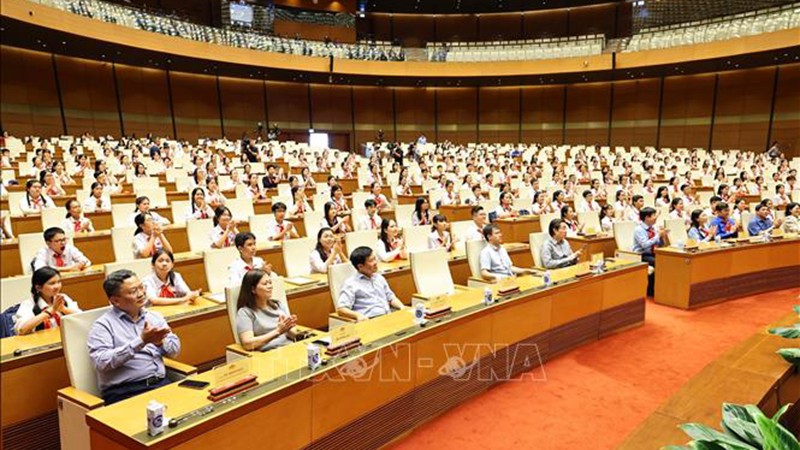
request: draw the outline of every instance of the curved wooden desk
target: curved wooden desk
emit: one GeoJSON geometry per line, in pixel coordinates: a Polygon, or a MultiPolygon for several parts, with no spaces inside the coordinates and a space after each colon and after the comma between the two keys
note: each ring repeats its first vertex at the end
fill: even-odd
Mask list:
{"type": "MultiPolygon", "coordinates": [[[[351,448],[377,448],[428,419],[512,376],[535,369],[543,362],[584,343],[643,322],[647,267],[640,263],[615,262],[606,274],[576,280],[573,275],[586,269],[586,265],[554,271],[556,286],[541,289],[541,278],[519,277],[521,293],[487,308],[482,302],[482,289],[461,289],[448,298],[454,312],[440,322],[431,322],[424,328],[414,325],[410,311],[399,311],[354,326],[364,345],[349,356],[329,360],[323,368],[313,373],[306,368],[306,341],[268,352],[252,354],[252,367],[262,385],[235,402],[217,406],[210,414],[193,418],[155,438],[147,436],[143,408],[151,398],[167,404],[172,418],[209,405],[206,392],[184,389],[174,384],[90,413],[87,418],[93,449],[197,448],[252,448],[254,435],[270,436],[270,448],[330,448],[344,445],[351,448]]],[[[211,372],[196,376],[213,382],[211,372]]]]}
{"type": "Polygon", "coordinates": [[[767,243],[742,243],[729,247],[709,249],[692,253],[673,248],[656,249],[655,299],[657,303],[689,309],[757,293],[800,286],[800,237],[788,235],[782,239],[777,239],[767,243]]]}

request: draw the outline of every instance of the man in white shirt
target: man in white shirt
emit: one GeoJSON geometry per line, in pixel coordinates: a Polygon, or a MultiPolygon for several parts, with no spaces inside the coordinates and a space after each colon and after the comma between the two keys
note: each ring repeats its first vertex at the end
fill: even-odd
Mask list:
{"type": "Polygon", "coordinates": [[[488,281],[494,281],[520,274],[535,273],[532,269],[519,268],[514,266],[507,251],[503,246],[503,236],[501,231],[496,224],[490,224],[485,226],[483,232],[484,238],[488,241],[488,245],[481,251],[480,260],[481,277],[488,281]]]}
{"type": "Polygon", "coordinates": [[[350,260],[358,272],[344,282],[340,290],[337,302],[337,311],[339,315],[360,321],[387,314],[393,309],[399,310],[406,308],[392,291],[385,279],[378,271],[378,259],[373,249],[363,246],[357,248],[351,253],[350,260]]]}
{"type": "Polygon", "coordinates": [[[228,286],[237,286],[241,285],[243,277],[249,270],[260,269],[268,273],[272,273],[272,268],[271,264],[266,264],[262,258],[256,256],[256,236],[249,232],[241,232],[236,235],[234,242],[236,247],[239,252],[239,256],[232,261],[228,268],[229,277],[228,278],[228,286]]]}
{"type": "Polygon", "coordinates": [[[44,231],[44,238],[46,246],[38,251],[31,263],[31,266],[34,271],[42,267],[48,266],[56,269],[62,272],[79,271],[83,270],[91,265],[91,261],[79,250],[75,247],[68,244],[67,238],[63,229],[56,227],[51,227],[44,231]]]}
{"type": "Polygon", "coordinates": [[[364,203],[364,205],[367,211],[367,216],[361,218],[359,222],[359,230],[379,230],[381,225],[382,219],[377,211],[377,206],[375,200],[371,199],[367,199],[364,203]]]}
{"type": "Polygon", "coordinates": [[[628,221],[639,222],[639,213],[644,206],[644,199],[642,195],[636,195],[632,196],[632,202],[630,206],[624,211],[624,220],[628,221]]]}
{"type": "Polygon", "coordinates": [[[270,240],[275,241],[280,241],[300,237],[292,222],[285,219],[287,208],[285,204],[281,202],[277,202],[272,207],[272,211],[274,215],[276,223],[268,228],[268,235],[270,240]]]}
{"type": "Polygon", "coordinates": [[[584,199],[584,203],[579,206],[579,213],[585,213],[592,212],[599,213],[600,209],[600,205],[594,200],[594,193],[590,190],[585,190],[582,195],[584,199]]]}
{"type": "Polygon", "coordinates": [[[472,208],[471,212],[473,223],[465,233],[464,241],[479,240],[484,240],[483,229],[486,225],[487,221],[487,214],[482,206],[479,205],[472,208]]]}

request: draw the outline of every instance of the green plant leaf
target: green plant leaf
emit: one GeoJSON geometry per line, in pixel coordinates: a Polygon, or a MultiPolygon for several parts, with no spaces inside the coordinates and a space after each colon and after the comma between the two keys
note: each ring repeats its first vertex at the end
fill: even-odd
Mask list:
{"type": "Polygon", "coordinates": [[[764,450],[800,450],[800,444],[797,439],[786,429],[776,422],[762,414],[756,416],[756,421],[759,427],[761,434],[764,439],[764,450]]]}
{"type": "Polygon", "coordinates": [[[796,366],[800,367],[800,348],[782,348],[776,352],[788,362],[796,366]]]}
{"type": "MultiPolygon", "coordinates": [[[[744,406],[728,403],[724,403],[722,407],[722,426],[724,430],[733,436],[737,437],[742,441],[759,448],[763,446],[763,441],[751,410],[744,406]]],[[[759,411],[756,406],[755,411],[759,411]]]]}
{"type": "Polygon", "coordinates": [[[776,335],[786,338],[793,339],[800,338],[800,324],[795,324],[789,327],[778,327],[769,329],[769,333],[776,335]]]}
{"type": "Polygon", "coordinates": [[[692,445],[691,444],[687,445],[672,445],[666,446],[661,448],[661,450],[693,450],[696,448],[692,445]]]}
{"type": "Polygon", "coordinates": [[[795,313],[797,313],[800,317],[800,305],[796,305],[792,307],[795,313]]]}
{"type": "Polygon", "coordinates": [[[722,443],[720,443],[713,441],[709,441],[702,440],[698,441],[691,442],[695,450],[736,450],[736,447],[730,447],[722,443]]]}
{"type": "Polygon", "coordinates": [[[771,419],[775,422],[779,422],[782,416],[792,405],[792,403],[789,403],[780,408],[774,415],[771,419]]]}
{"type": "MultiPolygon", "coordinates": [[[[696,442],[691,443],[697,446],[700,441],[711,442],[720,445],[727,444],[723,449],[738,450],[759,450],[758,448],[740,440],[737,437],[725,434],[705,425],[697,423],[688,423],[680,425],[680,428],[696,442]]],[[[707,448],[715,448],[713,447],[704,447],[707,448]]]]}

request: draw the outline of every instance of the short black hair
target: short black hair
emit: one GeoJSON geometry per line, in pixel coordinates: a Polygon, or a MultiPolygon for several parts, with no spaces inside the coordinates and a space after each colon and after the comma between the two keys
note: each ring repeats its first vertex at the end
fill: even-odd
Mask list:
{"type": "Polygon", "coordinates": [[[495,229],[499,229],[499,227],[495,224],[488,224],[486,225],[485,225],[482,231],[484,238],[488,241],[489,238],[492,234],[495,229]]]}
{"type": "Polygon", "coordinates": [[[62,228],[58,227],[51,227],[44,231],[43,235],[46,242],[50,242],[56,235],[61,234],[65,234],[65,232],[62,228]]]}
{"type": "Polygon", "coordinates": [[[548,227],[548,231],[550,236],[554,236],[555,232],[559,229],[561,225],[561,224],[565,222],[560,218],[552,219],[548,227]]]}
{"type": "Polygon", "coordinates": [[[272,213],[274,213],[278,211],[286,211],[287,209],[286,205],[282,202],[277,202],[272,205],[271,209],[272,213]]]}
{"type": "Polygon", "coordinates": [[[654,208],[650,207],[645,207],[640,210],[639,215],[640,220],[643,221],[647,218],[651,216],[656,214],[656,210],[654,208]]]}
{"type": "Polygon", "coordinates": [[[257,237],[253,233],[249,232],[240,232],[235,235],[234,242],[236,249],[243,247],[245,245],[246,241],[251,239],[255,241],[257,237]]]}
{"type": "Polygon", "coordinates": [[[720,201],[715,207],[715,211],[718,212],[724,211],[725,210],[729,208],[729,206],[726,202],[722,201],[720,201]]]}
{"type": "Polygon", "coordinates": [[[109,274],[103,282],[103,289],[107,297],[110,298],[118,294],[122,284],[130,278],[137,276],[134,272],[128,269],[120,269],[109,274]]]}
{"type": "Polygon", "coordinates": [[[366,200],[365,200],[364,204],[365,208],[368,208],[377,206],[375,200],[370,198],[366,200]]]}
{"type": "Polygon", "coordinates": [[[636,203],[639,200],[643,199],[643,196],[637,194],[632,197],[632,203],[636,203]]]}
{"type": "Polygon", "coordinates": [[[710,198],[709,202],[711,203],[718,202],[722,201],[722,198],[719,196],[715,195],[711,197],[710,198]]]}
{"type": "Polygon", "coordinates": [[[365,264],[367,260],[373,253],[373,249],[367,246],[360,246],[353,250],[350,256],[350,262],[357,270],[359,266],[365,264]]]}
{"type": "Polygon", "coordinates": [[[582,197],[585,198],[588,196],[593,194],[591,190],[586,190],[582,193],[582,197]]]}
{"type": "Polygon", "coordinates": [[[471,215],[474,216],[481,212],[484,208],[480,205],[476,205],[471,208],[471,215]]]}

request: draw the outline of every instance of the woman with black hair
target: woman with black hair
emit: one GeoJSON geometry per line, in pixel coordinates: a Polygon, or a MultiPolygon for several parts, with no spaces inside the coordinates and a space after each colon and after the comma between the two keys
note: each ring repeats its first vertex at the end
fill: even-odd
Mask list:
{"type": "Polygon", "coordinates": [[[135,216],[139,214],[149,213],[152,217],[155,222],[163,226],[170,225],[170,221],[157,213],[157,212],[151,210],[151,204],[150,199],[146,196],[138,196],[135,201],[135,208],[134,212],[130,217],[130,223],[135,223],[135,216]]]}
{"type": "Polygon", "coordinates": [[[161,226],[153,221],[152,216],[148,213],[137,215],[135,219],[136,228],[133,241],[134,258],[138,259],[151,257],[156,251],[163,248],[172,253],[172,247],[164,234],[161,226]]]}
{"type": "Polygon", "coordinates": [[[104,211],[111,211],[111,203],[109,198],[103,195],[104,187],[101,183],[96,181],[92,183],[90,195],[85,199],[83,206],[83,210],[89,213],[104,211]]]}
{"type": "Polygon", "coordinates": [[[219,206],[215,209],[213,221],[214,226],[209,235],[209,239],[211,248],[224,248],[234,246],[235,237],[239,232],[236,221],[234,221],[231,210],[224,206],[219,206]]]}
{"type": "Polygon", "coordinates": [[[42,193],[42,185],[40,181],[36,179],[30,179],[25,184],[26,195],[20,199],[19,208],[24,215],[33,215],[41,213],[42,209],[47,208],[55,207],[54,201],[42,193]]]}
{"type": "Polygon", "coordinates": [[[75,199],[71,199],[66,202],[65,208],[67,212],[65,218],[60,225],[62,229],[73,234],[81,232],[91,232],[95,231],[92,222],[82,214],[82,205],[75,199]]]}
{"type": "Polygon", "coordinates": [[[714,238],[715,230],[716,229],[708,227],[708,216],[703,210],[697,209],[692,212],[690,216],[690,227],[687,234],[687,237],[696,241],[697,242],[707,242],[714,238]]]}
{"type": "Polygon", "coordinates": [[[34,271],[31,281],[31,298],[22,301],[14,317],[15,331],[18,335],[24,335],[41,330],[60,327],[61,317],[81,311],[77,303],[65,294],[61,293],[62,284],[60,272],[53,268],[46,266],[34,271]]]}
{"type": "Polygon", "coordinates": [[[412,226],[426,225],[430,224],[430,203],[426,197],[418,197],[415,202],[415,208],[412,214],[412,226]]]}
{"type": "Polygon", "coordinates": [[[194,303],[196,299],[200,294],[200,290],[196,290],[192,291],[185,282],[180,274],[174,271],[174,257],[172,253],[162,248],[154,253],[151,259],[153,271],[149,274],[142,278],[142,282],[145,287],[150,304],[155,306],[183,304],[184,303],[194,303]]]}
{"type": "Polygon", "coordinates": [[[310,265],[312,273],[327,273],[329,267],[333,265],[342,263],[348,259],[345,253],[340,239],[338,239],[331,228],[324,227],[319,230],[317,237],[317,243],[315,248],[310,255],[310,265]]]}
{"type": "Polygon", "coordinates": [[[349,216],[338,216],[336,207],[333,202],[326,202],[324,206],[324,214],[320,224],[321,228],[330,228],[334,234],[342,234],[350,231],[348,224],[349,220],[349,216]]]}
{"type": "Polygon", "coordinates": [[[382,219],[378,244],[377,247],[377,253],[378,257],[381,262],[390,262],[399,259],[408,259],[406,247],[403,238],[399,237],[399,230],[395,221],[388,219],[382,219]]]}
{"type": "Polygon", "coordinates": [[[206,196],[204,188],[200,187],[195,187],[192,191],[191,196],[190,205],[187,209],[186,216],[185,214],[186,220],[193,220],[208,219],[214,217],[214,211],[208,204],[206,201],[206,196]]]}
{"type": "Polygon", "coordinates": [[[236,329],[242,346],[249,351],[265,351],[289,344],[296,338],[296,333],[293,329],[297,324],[297,317],[291,314],[287,302],[273,298],[273,282],[270,274],[261,270],[255,269],[247,272],[243,277],[237,301],[236,329]]]}

